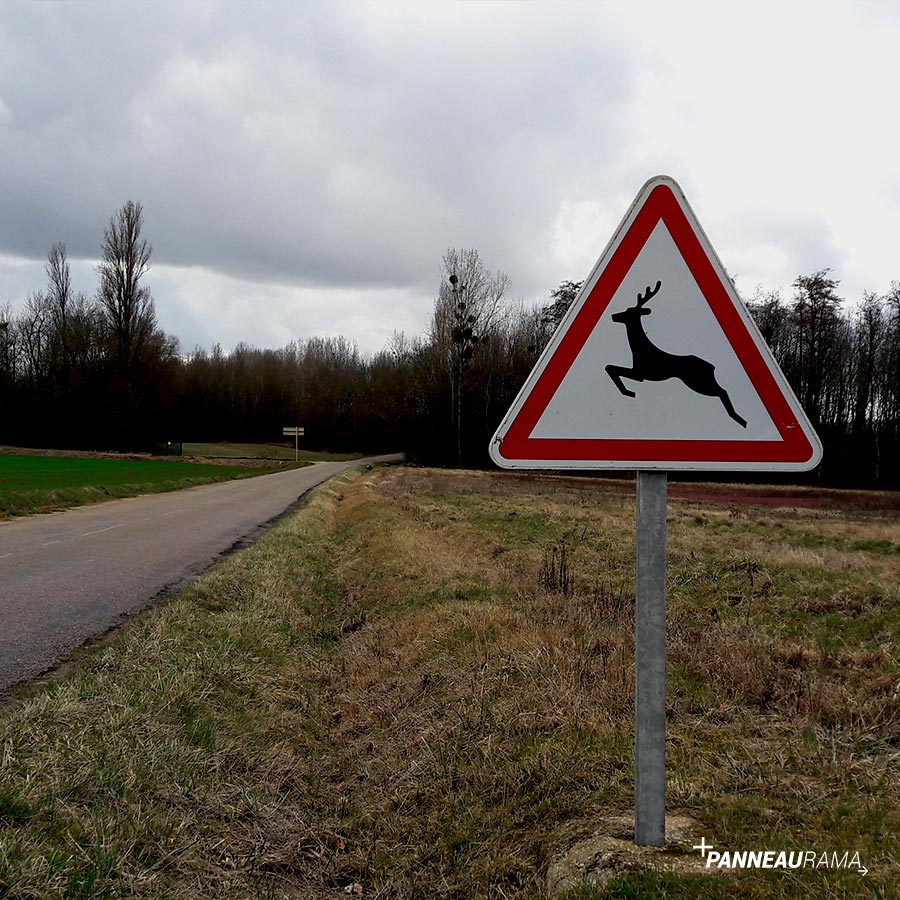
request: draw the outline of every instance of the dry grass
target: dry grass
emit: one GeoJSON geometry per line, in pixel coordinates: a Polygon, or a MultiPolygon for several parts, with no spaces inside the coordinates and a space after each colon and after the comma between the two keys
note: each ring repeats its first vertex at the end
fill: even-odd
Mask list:
{"type": "MultiPolygon", "coordinates": [[[[590,832],[598,816],[629,812],[632,797],[633,609],[633,506],[618,482],[388,469],[332,481],[255,545],[207,573],[180,598],[134,625],[73,675],[6,714],[0,727],[0,894],[19,898],[72,896],[201,897],[541,897],[550,857],[590,832]],[[560,571],[559,546],[566,546],[566,580],[560,571]]],[[[635,874],[607,895],[690,897],[894,896],[900,816],[900,720],[897,589],[900,554],[842,546],[839,520],[815,510],[742,514],[676,500],[670,505],[669,802],[704,820],[719,847],[858,849],[872,872],[864,883],[857,873],[755,873],[733,880],[635,874]]],[[[855,518],[852,540],[883,540],[895,525],[855,518]]]]}

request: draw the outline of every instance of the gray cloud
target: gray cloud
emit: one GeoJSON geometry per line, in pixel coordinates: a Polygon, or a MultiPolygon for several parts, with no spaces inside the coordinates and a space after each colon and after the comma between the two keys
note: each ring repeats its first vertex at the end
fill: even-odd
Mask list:
{"type": "Polygon", "coordinates": [[[745,296],[751,296],[757,285],[767,288],[780,287],[787,296],[796,277],[827,268],[840,273],[846,261],[845,251],[838,244],[829,223],[821,218],[800,212],[771,211],[756,210],[742,212],[723,221],[718,236],[721,240],[718,250],[727,268],[745,296]]]}
{"type": "Polygon", "coordinates": [[[629,82],[629,66],[620,46],[570,24],[555,24],[556,40],[546,40],[547,8],[491,7],[486,17],[455,7],[443,30],[405,7],[385,17],[377,7],[311,6],[218,7],[67,5],[17,8],[5,32],[8,45],[28,47],[13,62],[21,77],[0,92],[12,120],[0,129],[0,149],[6,162],[0,180],[7,201],[0,217],[0,242],[5,251],[37,258],[53,240],[65,239],[73,255],[95,256],[107,217],[127,198],[142,201],[157,260],[171,265],[202,265],[237,277],[339,286],[433,285],[439,254],[449,245],[476,245],[492,264],[521,272],[526,284],[536,279],[531,253],[573,174],[613,159],[629,82]],[[584,131],[585,146],[559,166],[578,131],[584,131]],[[573,69],[584,75],[573,86],[573,69]]]}

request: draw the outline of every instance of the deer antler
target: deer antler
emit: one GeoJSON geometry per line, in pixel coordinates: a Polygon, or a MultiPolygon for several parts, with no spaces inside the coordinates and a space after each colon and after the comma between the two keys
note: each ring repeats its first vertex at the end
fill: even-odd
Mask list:
{"type": "Polygon", "coordinates": [[[638,293],[637,298],[637,305],[642,308],[651,298],[657,294],[661,286],[661,281],[658,279],[656,286],[651,290],[650,285],[647,286],[645,294],[638,293]]]}

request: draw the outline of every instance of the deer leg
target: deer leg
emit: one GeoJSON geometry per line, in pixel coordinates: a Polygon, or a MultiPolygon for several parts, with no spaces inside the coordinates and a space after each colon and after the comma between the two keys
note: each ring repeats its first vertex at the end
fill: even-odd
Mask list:
{"type": "Polygon", "coordinates": [[[622,378],[629,378],[630,380],[643,381],[644,379],[638,375],[634,370],[623,367],[610,364],[605,367],[605,371],[613,381],[621,393],[626,396],[632,397],[636,396],[635,392],[626,388],[622,381],[622,378]]]}
{"type": "Polygon", "coordinates": [[[744,428],[748,427],[746,420],[737,413],[726,390],[718,382],[714,373],[714,366],[709,362],[698,357],[688,356],[679,359],[684,362],[683,371],[677,374],[687,387],[700,394],[719,398],[729,416],[744,428]]]}
{"type": "Polygon", "coordinates": [[[737,413],[725,389],[717,385],[719,389],[715,396],[718,396],[730,417],[744,428],[747,428],[747,421],[737,413]]]}

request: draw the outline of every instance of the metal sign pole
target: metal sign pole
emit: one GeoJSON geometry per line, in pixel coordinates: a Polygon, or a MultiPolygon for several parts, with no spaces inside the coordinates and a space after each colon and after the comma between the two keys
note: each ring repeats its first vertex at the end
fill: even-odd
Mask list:
{"type": "Polygon", "coordinates": [[[299,427],[297,427],[295,431],[295,464],[298,460],[299,435],[299,427]]]}
{"type": "Polygon", "coordinates": [[[635,684],[635,843],[641,846],[665,846],[665,693],[666,663],[666,532],[667,476],[666,472],[638,471],[637,476],[636,535],[635,684]]]}

